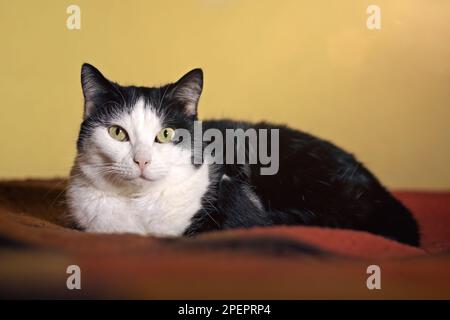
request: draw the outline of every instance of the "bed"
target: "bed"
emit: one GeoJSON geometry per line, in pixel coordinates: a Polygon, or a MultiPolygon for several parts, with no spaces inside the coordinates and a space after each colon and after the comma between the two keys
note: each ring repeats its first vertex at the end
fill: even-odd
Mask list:
{"type": "Polygon", "coordinates": [[[450,192],[396,191],[395,196],[411,209],[420,226],[422,241],[419,249],[364,232],[347,230],[299,226],[283,226],[232,230],[207,233],[191,238],[161,238],[133,235],[90,234],[74,229],[64,217],[65,207],[64,199],[65,179],[48,180],[0,181],[0,297],[5,298],[58,298],[179,299],[450,299],[450,192]],[[381,289],[369,290],[366,283],[369,276],[367,269],[370,265],[379,265],[381,272],[381,289]],[[81,290],[67,288],[68,268],[72,265],[80,266],[81,274],[81,290]]]}

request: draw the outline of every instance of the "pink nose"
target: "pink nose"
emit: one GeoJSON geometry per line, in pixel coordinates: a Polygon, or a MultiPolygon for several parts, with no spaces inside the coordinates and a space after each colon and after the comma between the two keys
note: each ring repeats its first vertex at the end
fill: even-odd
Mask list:
{"type": "Polygon", "coordinates": [[[133,160],[139,167],[142,172],[143,172],[146,166],[150,164],[150,160],[149,159],[135,158],[133,160]]]}

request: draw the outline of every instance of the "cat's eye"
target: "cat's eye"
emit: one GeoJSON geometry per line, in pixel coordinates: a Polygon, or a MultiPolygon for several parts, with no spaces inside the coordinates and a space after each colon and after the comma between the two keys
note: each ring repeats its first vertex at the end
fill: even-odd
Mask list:
{"type": "Polygon", "coordinates": [[[163,128],[157,135],[155,140],[160,143],[167,143],[172,141],[175,135],[175,130],[171,128],[163,128]]]}
{"type": "Polygon", "coordinates": [[[122,128],[120,126],[114,125],[110,127],[109,126],[108,131],[110,136],[114,139],[121,142],[129,140],[128,139],[128,135],[126,131],[122,128]]]}

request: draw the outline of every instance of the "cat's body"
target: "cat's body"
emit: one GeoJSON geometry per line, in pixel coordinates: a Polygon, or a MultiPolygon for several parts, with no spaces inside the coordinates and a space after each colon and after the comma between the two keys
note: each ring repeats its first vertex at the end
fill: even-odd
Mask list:
{"type": "Polygon", "coordinates": [[[193,150],[175,142],[158,143],[158,134],[165,127],[193,131],[193,121],[197,119],[197,105],[202,86],[202,74],[198,69],[190,72],[176,83],[158,88],[122,87],[107,80],[92,66],[83,65],[82,79],[85,98],[85,117],[78,142],[78,156],[73,169],[68,194],[70,214],[79,227],[88,231],[148,234],[162,236],[192,235],[206,231],[241,227],[300,224],[364,230],[414,245],[419,245],[419,236],[416,222],[406,208],[391,196],[372,174],[351,155],[328,142],[288,127],[264,123],[253,124],[226,120],[203,121],[203,129],[217,129],[225,134],[225,129],[279,129],[279,172],[274,175],[261,175],[261,164],[216,164],[212,163],[192,164],[193,150]],[[117,142],[117,137],[123,138],[122,128],[127,137],[117,142]]]}

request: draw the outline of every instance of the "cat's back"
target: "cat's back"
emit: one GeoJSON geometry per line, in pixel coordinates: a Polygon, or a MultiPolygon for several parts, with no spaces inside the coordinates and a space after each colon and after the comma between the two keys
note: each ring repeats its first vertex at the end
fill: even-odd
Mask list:
{"type": "MultiPolygon", "coordinates": [[[[277,124],[263,121],[254,123],[245,121],[236,121],[228,119],[219,120],[215,119],[203,121],[203,130],[214,129],[218,130],[223,134],[225,144],[227,134],[232,134],[233,130],[241,129],[246,132],[252,131],[256,133],[257,141],[253,142],[259,147],[262,143],[267,144],[266,148],[270,151],[272,149],[277,153],[275,156],[279,157],[280,162],[287,162],[288,165],[293,160],[297,165],[302,164],[310,167],[316,167],[318,159],[322,162],[321,167],[327,166],[328,168],[354,162],[355,158],[349,153],[330,142],[308,133],[282,124],[277,124]],[[272,147],[275,142],[278,146],[272,147]]],[[[234,133],[235,136],[239,135],[234,133]]]]}
{"type": "Polygon", "coordinates": [[[222,129],[227,128],[254,129],[258,132],[269,132],[274,129],[278,130],[278,140],[267,139],[267,149],[276,154],[271,154],[272,160],[278,161],[278,169],[275,174],[267,175],[261,174],[261,169],[264,165],[260,163],[248,165],[249,171],[248,182],[270,215],[274,224],[299,224],[317,225],[365,230],[418,246],[419,236],[417,224],[407,208],[394,198],[372,173],[351,154],[332,143],[309,134],[286,126],[262,122],[253,124],[246,122],[225,121],[209,121],[208,126],[222,129]],[[278,145],[273,148],[274,142],[278,145]]]}

